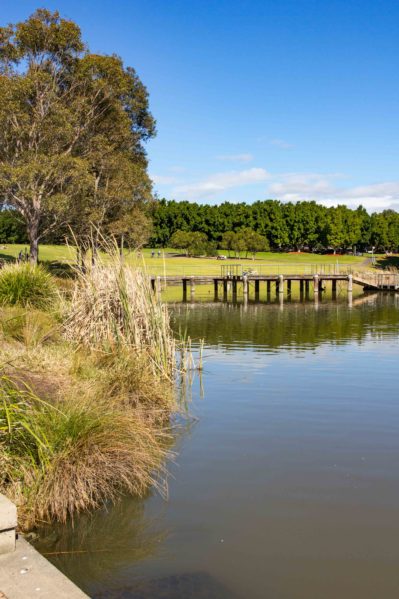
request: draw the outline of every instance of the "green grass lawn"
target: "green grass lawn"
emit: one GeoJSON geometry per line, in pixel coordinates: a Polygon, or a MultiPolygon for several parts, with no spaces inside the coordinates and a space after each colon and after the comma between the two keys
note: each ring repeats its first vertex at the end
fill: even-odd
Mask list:
{"type": "MultiPolygon", "coordinates": [[[[178,275],[187,276],[191,275],[220,274],[222,266],[234,264],[242,264],[244,268],[251,268],[259,274],[288,274],[313,272],[324,269],[326,273],[338,264],[342,272],[348,266],[360,267],[367,260],[367,255],[361,257],[324,255],[301,253],[280,253],[264,252],[257,255],[255,260],[245,258],[245,257],[230,259],[223,261],[212,258],[189,258],[184,256],[176,255],[177,251],[170,248],[163,249],[160,258],[156,255],[151,258],[151,249],[145,248],[140,258],[134,252],[126,252],[125,259],[127,264],[140,265],[144,263],[149,273],[155,275],[178,275]]],[[[39,251],[39,259],[44,262],[73,262],[76,258],[75,249],[67,246],[41,245],[39,251]]],[[[7,259],[16,258],[21,250],[25,251],[26,245],[14,244],[0,245],[0,258],[7,259]]]]}

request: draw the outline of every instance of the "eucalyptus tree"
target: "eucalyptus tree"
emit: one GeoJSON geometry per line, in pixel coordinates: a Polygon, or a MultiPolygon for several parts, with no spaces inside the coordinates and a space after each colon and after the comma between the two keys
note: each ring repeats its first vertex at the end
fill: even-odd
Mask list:
{"type": "Polygon", "coordinates": [[[136,206],[136,200],[145,201],[151,196],[151,184],[146,172],[147,164],[143,143],[155,134],[155,122],[148,109],[148,93],[133,69],[125,67],[119,57],[90,54],[82,41],[80,29],[74,22],[61,18],[59,13],[40,9],[24,22],[0,28],[0,194],[4,203],[17,209],[25,219],[30,245],[31,261],[38,261],[38,241],[48,230],[67,222],[76,228],[77,240],[84,239],[92,222],[96,227],[108,225],[120,201],[136,206]]]}

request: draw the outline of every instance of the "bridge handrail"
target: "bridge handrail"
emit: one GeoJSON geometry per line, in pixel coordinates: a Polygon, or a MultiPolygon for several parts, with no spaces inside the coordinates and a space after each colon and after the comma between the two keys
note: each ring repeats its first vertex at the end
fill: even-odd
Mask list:
{"type": "Polygon", "coordinates": [[[274,274],[301,274],[305,275],[314,274],[325,275],[332,274],[351,274],[353,270],[352,264],[328,263],[295,263],[285,262],[251,263],[249,262],[245,264],[227,264],[221,265],[220,276],[240,276],[244,272],[261,275],[274,274]]]}

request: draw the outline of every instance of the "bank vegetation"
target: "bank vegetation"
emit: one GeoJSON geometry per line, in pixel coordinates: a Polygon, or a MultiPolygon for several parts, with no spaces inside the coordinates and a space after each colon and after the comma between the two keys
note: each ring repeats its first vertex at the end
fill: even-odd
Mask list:
{"type": "Polygon", "coordinates": [[[65,521],[80,512],[98,507],[127,493],[142,497],[153,487],[166,494],[167,482],[165,466],[173,441],[170,420],[177,407],[175,399],[176,348],[166,307],[157,301],[143,271],[122,266],[116,256],[83,272],[77,270],[72,278],[59,282],[41,267],[27,264],[5,266],[0,272],[0,490],[18,504],[21,528],[28,529],[42,522],[65,521]]]}

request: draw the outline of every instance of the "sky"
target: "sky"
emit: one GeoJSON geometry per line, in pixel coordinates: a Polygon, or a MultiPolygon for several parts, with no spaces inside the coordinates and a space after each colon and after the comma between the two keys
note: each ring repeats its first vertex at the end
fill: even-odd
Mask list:
{"type": "Polygon", "coordinates": [[[399,0],[139,0],[46,0],[0,0],[0,25],[23,20],[39,6],[57,10],[80,25],[84,39],[92,52],[119,55],[127,66],[133,66],[149,91],[151,111],[157,122],[157,136],[147,144],[150,174],[158,197],[215,204],[225,201],[248,202],[272,198],[284,201],[315,200],[326,205],[346,204],[352,206],[363,205],[370,211],[399,207],[399,0]]]}

